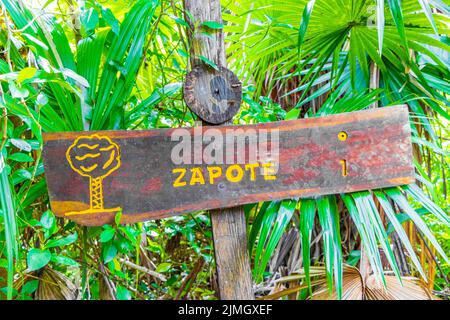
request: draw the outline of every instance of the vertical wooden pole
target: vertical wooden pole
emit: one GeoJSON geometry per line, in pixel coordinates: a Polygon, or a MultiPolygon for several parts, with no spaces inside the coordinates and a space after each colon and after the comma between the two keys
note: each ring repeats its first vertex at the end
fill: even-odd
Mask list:
{"type": "MultiPolygon", "coordinates": [[[[215,257],[220,299],[227,300],[237,300],[254,299],[252,276],[247,248],[246,225],[243,207],[230,208],[210,211],[215,252],[215,257]]],[[[212,30],[212,34],[206,35],[195,29],[203,22],[212,21],[222,23],[220,0],[184,0],[184,8],[192,16],[193,22],[187,13],[184,17],[190,26],[189,34],[190,46],[190,56],[191,68],[203,63],[199,56],[205,57],[219,66],[226,67],[226,62],[223,31],[219,29],[212,30]]]]}

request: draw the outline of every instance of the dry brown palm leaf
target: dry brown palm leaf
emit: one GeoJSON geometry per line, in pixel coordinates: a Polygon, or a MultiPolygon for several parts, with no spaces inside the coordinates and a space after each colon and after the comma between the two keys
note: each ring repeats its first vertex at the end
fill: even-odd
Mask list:
{"type": "Polygon", "coordinates": [[[382,287],[377,286],[371,287],[371,281],[368,279],[365,289],[365,294],[366,300],[433,300],[438,299],[433,296],[428,287],[428,286],[418,279],[413,277],[402,277],[402,285],[394,275],[385,275],[387,289],[386,290],[382,287]]]}
{"type": "MultiPolygon", "coordinates": [[[[303,280],[305,277],[304,271],[305,270],[301,269],[290,275],[279,278],[273,281],[273,290],[267,295],[256,298],[259,300],[273,300],[297,293],[301,290],[308,288],[307,284],[298,284],[299,280],[303,280]]],[[[317,267],[313,266],[309,268],[311,277],[316,276],[316,280],[311,281],[311,286],[316,286],[318,287],[326,284],[325,269],[322,267],[317,267]]]]}
{"type": "Polygon", "coordinates": [[[35,294],[35,300],[76,300],[78,291],[77,287],[66,276],[59,272],[47,266],[42,269],[39,275],[39,284],[35,294]]]}
{"type": "MultiPolygon", "coordinates": [[[[342,300],[363,300],[364,290],[363,281],[360,273],[358,269],[350,266],[345,266],[343,270],[342,289],[342,300]]],[[[311,298],[313,300],[337,300],[337,293],[334,289],[330,296],[329,290],[325,282],[323,286],[322,284],[317,290],[315,290],[311,298]]],[[[325,281],[326,276],[325,269],[324,272],[321,276],[325,281]]]]}
{"type": "MultiPolygon", "coordinates": [[[[437,299],[423,282],[416,278],[412,277],[402,277],[402,284],[394,275],[385,274],[386,284],[386,288],[381,284],[377,282],[375,276],[369,276],[365,284],[358,268],[346,265],[343,269],[342,300],[430,300],[437,299]]],[[[311,267],[311,276],[315,279],[310,282],[315,289],[311,297],[312,300],[337,300],[337,294],[335,289],[330,293],[327,285],[326,272],[325,267],[311,267]]],[[[285,284],[290,284],[288,288],[284,288],[261,298],[265,300],[278,299],[286,296],[290,294],[296,293],[307,288],[306,284],[298,284],[298,280],[305,280],[305,275],[302,268],[294,274],[278,279],[276,283],[285,284]]]]}
{"type": "MultiPolygon", "coordinates": [[[[418,279],[413,277],[401,277],[403,283],[400,283],[397,277],[392,275],[385,275],[386,287],[376,281],[375,275],[369,275],[365,284],[358,269],[354,267],[346,266],[343,272],[342,300],[431,300],[436,299],[425,284],[418,279]]],[[[330,296],[327,286],[322,286],[312,294],[311,300],[337,300],[337,294],[334,289],[330,296]]]]}

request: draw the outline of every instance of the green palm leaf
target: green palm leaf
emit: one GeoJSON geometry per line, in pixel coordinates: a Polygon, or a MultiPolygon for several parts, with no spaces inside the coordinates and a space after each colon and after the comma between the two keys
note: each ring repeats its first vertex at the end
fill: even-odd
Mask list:
{"type": "Polygon", "coordinates": [[[436,249],[438,253],[442,256],[447,263],[449,263],[449,260],[447,256],[428,227],[413,208],[410,205],[407,200],[402,194],[399,189],[395,188],[390,188],[385,190],[386,194],[395,201],[400,208],[409,216],[416,226],[425,236],[436,249]]]}
{"type": "Polygon", "coordinates": [[[314,223],[316,208],[315,201],[313,200],[306,199],[301,201],[300,212],[300,224],[301,243],[303,262],[303,266],[305,273],[305,277],[308,287],[311,293],[310,267],[310,253],[311,239],[312,231],[314,227],[314,223]]]}
{"type": "Polygon", "coordinates": [[[141,0],[136,3],[126,15],[120,29],[119,35],[113,34],[113,39],[103,66],[103,71],[99,83],[92,115],[91,130],[105,129],[105,125],[114,128],[116,121],[123,121],[123,115],[124,111],[122,107],[124,99],[127,97],[135,80],[136,74],[141,63],[144,45],[158,1],[145,1],[141,0]]]}
{"type": "Polygon", "coordinates": [[[342,257],[340,233],[340,223],[339,214],[335,202],[335,198],[330,196],[331,197],[324,197],[317,200],[318,216],[323,232],[323,241],[328,284],[329,289],[331,294],[333,286],[333,275],[339,300],[341,298],[342,292],[342,257]]]}
{"type": "Polygon", "coordinates": [[[14,262],[14,258],[18,256],[17,230],[16,215],[13,190],[10,185],[10,182],[7,173],[2,152],[0,155],[0,203],[1,207],[0,207],[3,220],[3,224],[2,224],[5,234],[8,279],[7,277],[7,299],[12,299],[13,288],[14,262]]]}
{"type": "Polygon", "coordinates": [[[395,230],[403,244],[408,252],[411,259],[422,277],[426,280],[427,278],[411,244],[408,237],[390,204],[385,194],[380,191],[374,191],[375,194],[388,218],[392,224],[395,230]]]}

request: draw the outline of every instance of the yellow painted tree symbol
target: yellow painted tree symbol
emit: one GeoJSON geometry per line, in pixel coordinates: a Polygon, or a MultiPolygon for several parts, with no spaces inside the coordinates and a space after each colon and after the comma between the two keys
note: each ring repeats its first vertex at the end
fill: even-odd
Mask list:
{"type": "Polygon", "coordinates": [[[88,210],[68,212],[66,215],[84,214],[104,212],[115,212],[121,208],[104,209],[103,184],[103,179],[109,175],[120,167],[120,148],[116,143],[112,142],[110,138],[106,136],[101,136],[94,134],[89,136],[79,136],[67,150],[66,157],[70,166],[74,171],[83,176],[89,177],[90,206],[88,210]]]}

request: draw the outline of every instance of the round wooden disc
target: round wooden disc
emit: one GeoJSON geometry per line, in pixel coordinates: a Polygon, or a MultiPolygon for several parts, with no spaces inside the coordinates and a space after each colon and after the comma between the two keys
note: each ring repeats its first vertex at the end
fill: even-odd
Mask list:
{"type": "Polygon", "coordinates": [[[187,76],[184,85],[184,99],[189,108],[203,120],[208,123],[215,124],[221,124],[231,119],[238,111],[240,107],[242,96],[242,86],[236,75],[231,71],[225,67],[221,67],[217,70],[203,66],[196,66],[187,76]]]}

